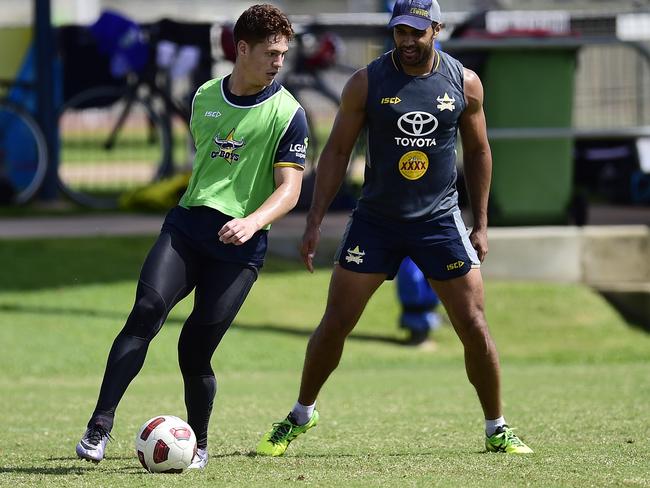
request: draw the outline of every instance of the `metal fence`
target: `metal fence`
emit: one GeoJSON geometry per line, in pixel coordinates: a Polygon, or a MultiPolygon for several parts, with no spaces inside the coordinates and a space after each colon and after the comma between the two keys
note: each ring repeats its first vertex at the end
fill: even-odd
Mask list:
{"type": "MultiPolygon", "coordinates": [[[[571,35],[564,38],[514,39],[464,40],[448,39],[449,32],[468,17],[466,13],[452,13],[446,15],[446,36],[442,36],[442,50],[478,50],[484,52],[495,49],[548,47],[560,49],[564,47],[576,49],[577,63],[574,81],[573,131],[579,135],[586,131],[593,130],[598,134],[605,134],[609,131],[616,136],[629,127],[631,134],[650,135],[650,43],[623,41],[616,38],[616,16],[612,14],[572,14],[570,20],[571,35]]],[[[388,31],[385,27],[388,17],[384,14],[369,14],[361,18],[347,15],[324,15],[312,17],[295,17],[298,25],[315,33],[333,32],[342,38],[345,49],[340,53],[339,62],[346,65],[362,67],[382,52],[390,48],[391,42],[388,31]]],[[[347,78],[334,70],[326,70],[320,75],[331,83],[334,88],[340,92],[347,78]]]]}
{"type": "Polygon", "coordinates": [[[591,44],[582,46],[578,53],[578,63],[575,80],[574,119],[574,126],[578,128],[614,128],[650,125],[650,59],[645,57],[639,49],[643,46],[618,43],[613,44],[591,44]]]}

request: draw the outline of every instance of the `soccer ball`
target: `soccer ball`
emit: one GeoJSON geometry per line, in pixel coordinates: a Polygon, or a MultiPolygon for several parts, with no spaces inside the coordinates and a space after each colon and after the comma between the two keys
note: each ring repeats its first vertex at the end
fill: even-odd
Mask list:
{"type": "Polygon", "coordinates": [[[197,448],[197,443],[195,434],[189,425],[178,417],[167,415],[162,415],[152,418],[143,424],[138,433],[135,440],[136,453],[141,464],[148,471],[156,473],[180,473],[190,465],[197,448]]]}

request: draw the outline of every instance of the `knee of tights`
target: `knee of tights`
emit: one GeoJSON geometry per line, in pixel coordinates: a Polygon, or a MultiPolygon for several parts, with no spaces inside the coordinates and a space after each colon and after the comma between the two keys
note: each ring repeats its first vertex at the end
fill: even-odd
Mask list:
{"type": "Polygon", "coordinates": [[[179,350],[179,354],[178,359],[181,372],[184,377],[198,377],[215,376],[210,362],[211,356],[212,355],[205,357],[197,351],[184,351],[179,350]]]}
{"type": "Polygon", "coordinates": [[[154,290],[148,287],[142,287],[142,292],[139,291],[135,304],[128,318],[123,331],[125,334],[145,339],[151,339],[157,332],[162,324],[167,312],[165,303],[162,297],[154,290]]]}
{"type": "Polygon", "coordinates": [[[190,362],[186,362],[180,361],[179,364],[181,372],[184,377],[210,377],[214,376],[214,372],[209,364],[199,364],[190,362]]]}

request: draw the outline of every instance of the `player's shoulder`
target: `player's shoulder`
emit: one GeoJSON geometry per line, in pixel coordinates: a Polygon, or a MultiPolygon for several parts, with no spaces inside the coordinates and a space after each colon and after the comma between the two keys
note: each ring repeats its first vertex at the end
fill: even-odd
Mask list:
{"type": "Polygon", "coordinates": [[[463,67],[463,81],[466,88],[482,89],[482,84],[480,79],[476,72],[468,68],[463,67]]]}
{"type": "Polygon", "coordinates": [[[362,67],[354,72],[349,79],[349,83],[356,84],[362,84],[367,85],[368,79],[368,67],[362,67]]]}
{"type": "Polygon", "coordinates": [[[399,71],[396,62],[394,58],[394,50],[390,50],[380,55],[373,60],[365,67],[366,73],[370,72],[374,75],[385,76],[388,72],[395,71],[399,71]]]}
{"type": "Polygon", "coordinates": [[[437,51],[440,55],[442,59],[442,62],[445,63],[452,64],[458,66],[462,66],[462,62],[456,58],[452,55],[445,51],[444,50],[444,46],[443,49],[437,49],[437,51]]]}
{"type": "Polygon", "coordinates": [[[297,106],[301,106],[300,102],[298,100],[295,95],[288,90],[285,86],[281,85],[280,86],[280,90],[279,88],[278,93],[281,98],[283,102],[295,104],[297,106]]]}
{"type": "Polygon", "coordinates": [[[223,78],[215,78],[209,80],[205,82],[197,89],[196,94],[199,95],[207,91],[220,90],[221,88],[221,82],[223,78]]]}
{"type": "Polygon", "coordinates": [[[342,101],[347,105],[354,101],[353,105],[357,105],[356,99],[363,105],[367,96],[369,83],[368,78],[368,71],[367,67],[359,69],[353,73],[345,84],[342,94],[342,101]]]}
{"type": "Polygon", "coordinates": [[[463,63],[448,53],[442,50],[437,50],[440,59],[439,63],[440,65],[439,70],[443,71],[449,76],[456,78],[463,78],[464,68],[463,63]]]}

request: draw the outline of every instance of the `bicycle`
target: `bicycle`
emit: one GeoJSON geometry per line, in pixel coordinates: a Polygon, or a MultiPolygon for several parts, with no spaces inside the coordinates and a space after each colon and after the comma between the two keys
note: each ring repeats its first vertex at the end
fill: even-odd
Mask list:
{"type": "Polygon", "coordinates": [[[4,94],[0,99],[0,204],[23,205],[29,203],[36,195],[40,189],[44,180],[48,162],[48,156],[46,139],[39,125],[21,101],[24,100],[24,91],[32,90],[31,84],[12,80],[0,80],[0,87],[4,94]]]}
{"type": "MultiPolygon", "coordinates": [[[[134,42],[138,42],[147,54],[134,59],[125,69],[125,83],[121,86],[98,86],[87,89],[74,96],[63,105],[59,117],[61,148],[58,176],[59,189],[70,199],[83,206],[100,209],[113,209],[118,207],[120,196],[126,192],[179,172],[179,166],[189,166],[184,145],[173,144],[179,139],[189,137],[189,111],[170,94],[168,75],[152,60],[158,43],[154,27],[146,29],[132,22],[128,28],[138,28],[136,37],[132,30],[123,34],[134,42]]],[[[98,25],[104,18],[126,20],[112,13],[104,13],[94,26],[98,25]]],[[[119,47],[124,50],[124,43],[119,47]]]]}

